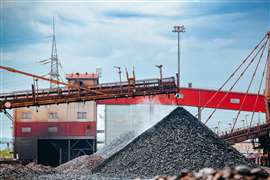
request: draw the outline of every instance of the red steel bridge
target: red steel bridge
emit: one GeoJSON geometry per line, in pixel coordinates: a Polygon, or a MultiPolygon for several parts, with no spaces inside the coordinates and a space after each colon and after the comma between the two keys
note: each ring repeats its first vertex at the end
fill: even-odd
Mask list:
{"type": "MultiPolygon", "coordinates": [[[[236,143],[251,139],[263,137],[268,136],[270,129],[270,120],[269,116],[270,100],[270,45],[269,41],[270,36],[270,31],[262,39],[219,88],[218,90],[178,87],[176,85],[174,77],[164,78],[155,79],[135,80],[135,72],[132,78],[127,76],[127,81],[123,82],[107,83],[100,84],[90,87],[84,87],[76,86],[59,81],[49,79],[36,75],[21,71],[8,67],[0,66],[0,68],[13,73],[17,73],[64,86],[53,89],[39,89],[34,85],[32,85],[32,90],[26,91],[20,91],[0,94],[0,111],[7,113],[7,109],[55,104],[90,101],[95,101],[99,104],[143,104],[147,101],[166,105],[177,105],[198,107],[198,118],[201,119],[201,112],[206,108],[212,108],[213,110],[209,117],[206,119],[205,124],[209,121],[217,109],[233,110],[237,112],[231,131],[221,136],[223,138],[231,143],[236,143]],[[266,123],[255,127],[249,126],[248,128],[240,130],[235,130],[235,125],[242,111],[253,112],[251,122],[254,117],[254,113],[259,112],[266,114],[266,123]],[[248,86],[246,92],[237,92],[233,90],[245,73],[250,69],[251,65],[255,66],[248,86]],[[257,93],[250,93],[250,89],[258,72],[260,64],[263,68],[263,72],[259,75],[261,76],[257,93]],[[232,84],[227,91],[223,89],[230,81],[232,84]]],[[[270,153],[269,147],[262,147],[270,153]]]]}

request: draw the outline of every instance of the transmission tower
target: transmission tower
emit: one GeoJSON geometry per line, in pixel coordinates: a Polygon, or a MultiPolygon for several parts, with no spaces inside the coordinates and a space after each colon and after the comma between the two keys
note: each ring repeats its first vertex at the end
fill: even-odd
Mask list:
{"type": "MultiPolygon", "coordinates": [[[[58,81],[60,80],[59,67],[60,65],[57,53],[56,41],[55,34],[55,27],[54,16],[53,18],[53,27],[52,44],[51,55],[50,62],[51,66],[49,75],[50,77],[50,79],[54,80],[58,80],[58,81]]],[[[52,83],[50,83],[50,88],[55,88],[60,86],[58,85],[56,85],[52,83]]]]}

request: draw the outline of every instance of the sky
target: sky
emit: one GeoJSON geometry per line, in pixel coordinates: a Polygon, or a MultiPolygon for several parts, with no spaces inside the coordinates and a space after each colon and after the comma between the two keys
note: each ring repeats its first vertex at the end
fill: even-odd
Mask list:
{"type": "MultiPolygon", "coordinates": [[[[152,78],[159,78],[159,72],[155,65],[163,64],[164,77],[175,76],[177,69],[177,34],[172,32],[174,25],[183,24],[186,28],[186,32],[181,35],[181,85],[185,86],[192,81],[193,87],[217,89],[270,29],[270,3],[266,0],[250,1],[238,0],[210,0],[178,1],[174,0],[164,1],[142,1],[138,0],[124,1],[117,0],[113,1],[25,1],[15,1],[1,0],[1,26],[0,43],[1,53],[0,65],[8,66],[32,73],[42,75],[48,74],[50,66],[42,65],[38,61],[50,58],[52,31],[52,20],[54,16],[56,27],[56,36],[58,55],[62,65],[60,72],[63,79],[66,73],[79,72],[95,72],[97,68],[102,68],[101,82],[112,82],[118,80],[118,75],[113,66],[118,66],[131,70],[134,65],[137,79],[152,78]]],[[[29,89],[33,79],[0,70],[0,92],[6,92],[29,89]]],[[[10,123],[4,116],[0,114],[1,136],[11,135],[10,123]]],[[[228,124],[227,120],[232,118],[229,112],[220,112],[215,119],[224,119],[224,126],[228,124]]],[[[236,87],[235,91],[245,91],[249,80],[249,76],[236,87]]],[[[260,80],[256,80],[252,91],[256,92],[256,85],[260,80]]],[[[40,82],[40,87],[48,87],[47,83],[40,82]]]]}

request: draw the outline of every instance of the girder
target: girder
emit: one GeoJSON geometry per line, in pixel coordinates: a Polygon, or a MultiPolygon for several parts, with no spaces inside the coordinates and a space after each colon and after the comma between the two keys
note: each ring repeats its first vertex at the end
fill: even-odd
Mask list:
{"type": "Polygon", "coordinates": [[[83,89],[80,88],[76,89],[63,88],[51,89],[43,89],[36,91],[24,91],[0,94],[0,110],[24,107],[37,106],[55,104],[59,104],[76,102],[95,101],[99,100],[108,99],[127,97],[145,96],[161,94],[170,94],[177,93],[177,88],[175,83],[175,79],[172,77],[170,78],[165,78],[161,81],[158,79],[153,79],[141,80],[137,81],[133,84],[131,84],[124,82],[119,85],[119,83],[109,83],[96,85],[91,88],[83,89]]]}
{"type": "MultiPolygon", "coordinates": [[[[175,105],[190,106],[199,107],[214,108],[232,110],[239,110],[243,99],[246,93],[236,92],[231,92],[221,91],[217,92],[216,90],[203,89],[195,88],[181,88],[178,92],[179,95],[178,98],[173,94],[160,94],[153,96],[144,96],[128,98],[115,98],[103,100],[98,100],[97,103],[100,104],[111,104],[109,105],[118,104],[127,104],[125,105],[134,104],[139,104],[150,103],[166,105],[175,105]],[[226,96],[223,102],[217,107],[219,100],[223,98],[225,96],[226,96]],[[216,92],[216,96],[208,104],[207,102],[216,92]]],[[[256,107],[254,105],[256,101],[257,94],[248,94],[242,108],[243,111],[247,111],[254,112],[252,111],[259,112],[265,113],[265,99],[263,95],[259,95],[256,107]]]]}

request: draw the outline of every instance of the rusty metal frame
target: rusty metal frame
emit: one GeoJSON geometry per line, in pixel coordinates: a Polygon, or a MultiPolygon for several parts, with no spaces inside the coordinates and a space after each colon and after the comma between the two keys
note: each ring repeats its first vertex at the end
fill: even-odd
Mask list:
{"type": "Polygon", "coordinates": [[[59,89],[42,89],[34,93],[31,91],[23,91],[10,93],[0,94],[0,110],[24,107],[37,106],[77,102],[94,101],[99,100],[110,99],[114,98],[143,96],[161,94],[167,94],[176,93],[177,89],[174,77],[164,78],[162,82],[158,79],[149,79],[136,81],[132,86],[128,82],[118,83],[112,83],[100,84],[89,89],[72,89],[64,87],[59,89]],[[5,106],[7,102],[11,106],[9,107],[5,106]],[[101,92],[105,94],[95,93],[95,91],[101,92]]]}
{"type": "Polygon", "coordinates": [[[232,144],[233,144],[245,141],[245,140],[252,139],[262,136],[267,135],[270,131],[270,123],[265,123],[267,124],[263,124],[259,125],[249,128],[236,131],[235,131],[231,133],[226,134],[219,136],[228,142],[232,144]]]}

